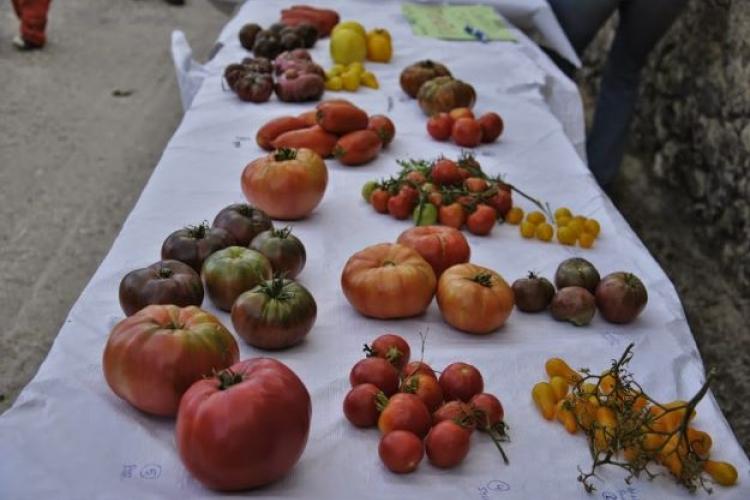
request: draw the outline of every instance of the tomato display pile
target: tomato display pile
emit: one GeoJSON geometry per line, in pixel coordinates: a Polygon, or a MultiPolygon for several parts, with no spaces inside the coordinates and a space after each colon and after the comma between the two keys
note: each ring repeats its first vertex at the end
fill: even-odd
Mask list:
{"type": "Polygon", "coordinates": [[[261,148],[271,151],[282,148],[305,148],[313,151],[323,158],[335,157],[342,165],[355,166],[370,162],[380,153],[381,149],[388,146],[395,136],[395,126],[389,118],[383,115],[368,115],[364,110],[343,99],[323,101],[315,109],[296,116],[285,116],[276,118],[263,125],[256,134],[256,141],[261,148]]]}
{"type": "Polygon", "coordinates": [[[416,470],[425,453],[431,465],[441,468],[451,468],[460,464],[468,454],[474,429],[478,429],[488,435],[498,448],[507,465],[508,461],[500,443],[507,440],[507,427],[504,421],[504,410],[497,396],[484,392],[484,380],[478,369],[470,364],[459,362],[450,364],[437,376],[431,367],[422,361],[410,361],[411,349],[405,339],[395,334],[389,333],[377,337],[365,350],[367,357],[357,362],[351,369],[350,378],[351,389],[344,399],[343,412],[348,421],[358,428],[378,427],[382,436],[378,448],[379,456],[387,469],[395,473],[410,473],[416,470]]]}

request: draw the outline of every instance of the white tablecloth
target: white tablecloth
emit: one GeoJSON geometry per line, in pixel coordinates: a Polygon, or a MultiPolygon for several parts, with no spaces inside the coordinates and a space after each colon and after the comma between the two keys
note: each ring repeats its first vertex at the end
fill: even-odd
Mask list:
{"type": "MultiPolygon", "coordinates": [[[[308,264],[298,279],[313,292],[319,306],[317,322],[304,344],[272,355],[290,366],[306,384],[314,401],[311,435],[303,457],[288,477],[251,495],[260,498],[590,498],[576,481],[577,466],[590,464],[584,438],[568,435],[559,424],[543,420],[530,399],[531,385],[544,378],[544,360],[561,355],[574,366],[602,370],[632,342],[636,344],[632,368],[652,395],[663,400],[687,399],[699,388],[705,374],[673,285],[593,180],[546,101],[544,91],[549,75],[531,56],[529,43],[455,43],[414,38],[395,3],[352,1],[336,3],[343,19],[359,19],[369,27],[388,26],[395,40],[396,58],[388,65],[369,64],[381,81],[382,90],[343,94],[371,113],[389,113],[398,128],[396,140],[373,164],[351,169],[329,160],[330,180],[325,199],[310,218],[293,225],[307,248],[308,264]],[[532,269],[550,277],[561,260],[579,254],[594,262],[602,273],[628,269],[642,278],[650,291],[648,309],[630,326],[609,325],[597,316],[588,329],[555,322],[547,314],[529,315],[514,311],[504,329],[484,338],[459,333],[443,323],[434,302],[424,317],[391,322],[362,318],[349,306],[339,288],[340,272],[348,256],[370,244],[394,240],[409,224],[376,214],[360,198],[362,182],[396,173],[396,158],[457,156],[458,147],[434,142],[425,134],[425,116],[398,88],[398,74],[405,65],[428,57],[446,62],[458,78],[472,82],[478,91],[477,111],[497,110],[508,126],[500,142],[476,150],[486,171],[506,174],[509,181],[557,207],[564,205],[601,221],[603,233],[592,251],[521,239],[516,226],[500,226],[488,237],[469,236],[473,262],[495,269],[510,282],[532,269]],[[503,400],[513,442],[506,446],[512,464],[503,466],[491,442],[475,434],[469,456],[461,466],[444,472],[424,462],[416,473],[401,477],[384,471],[377,454],[378,432],[356,430],[343,417],[341,407],[351,366],[361,357],[361,345],[387,330],[402,334],[418,350],[419,332],[429,332],[425,360],[438,369],[460,359],[476,365],[484,374],[487,390],[503,400]]],[[[125,272],[157,261],[163,237],[179,227],[211,218],[225,205],[242,200],[239,179],[244,164],[262,154],[253,139],[258,126],[273,116],[303,112],[311,105],[240,103],[232,93],[221,89],[222,67],[246,55],[236,40],[237,29],[250,19],[267,25],[278,18],[279,8],[294,1],[247,3],[219,36],[225,47],[206,68],[207,77],[112,248],[71,311],[39,373],[0,420],[0,498],[189,498],[215,495],[193,480],[182,466],[175,449],[173,420],[153,418],[137,411],[111,393],[101,374],[101,354],[110,328],[123,317],[117,301],[117,286],[125,272]]],[[[714,436],[714,457],[734,462],[741,474],[739,487],[718,490],[719,498],[750,499],[749,464],[711,394],[699,406],[695,425],[714,436]]],[[[604,471],[597,485],[604,498],[658,499],[691,496],[667,477],[625,485],[620,471],[604,471]]],[[[325,40],[312,53],[321,64],[329,65],[325,40]]],[[[240,342],[242,357],[267,355],[240,342]]],[[[204,305],[232,327],[227,314],[216,312],[207,300],[204,305]]],[[[522,208],[533,208],[519,198],[522,208]]]]}

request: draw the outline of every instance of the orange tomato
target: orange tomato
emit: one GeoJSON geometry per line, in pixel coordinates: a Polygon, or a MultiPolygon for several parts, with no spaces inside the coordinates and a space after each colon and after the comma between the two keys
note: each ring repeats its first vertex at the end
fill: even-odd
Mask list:
{"type": "Polygon", "coordinates": [[[444,320],[457,329],[474,334],[486,334],[495,330],[503,325],[512,311],[514,304],[514,296],[511,289],[503,278],[496,272],[486,268],[468,263],[455,265],[448,269],[442,274],[438,283],[437,297],[438,305],[444,320]]]}
{"type": "Polygon", "coordinates": [[[349,258],[342,273],[341,282],[342,288],[347,299],[357,311],[366,316],[383,319],[397,318],[414,316],[423,313],[430,304],[436,288],[436,276],[430,264],[416,251],[406,246],[399,244],[382,243],[368,247],[349,258]]]}
{"type": "Polygon", "coordinates": [[[470,257],[470,247],[465,237],[459,230],[446,226],[419,226],[405,231],[399,236],[397,243],[413,248],[431,265],[437,277],[446,269],[456,264],[468,262],[470,257]]]}

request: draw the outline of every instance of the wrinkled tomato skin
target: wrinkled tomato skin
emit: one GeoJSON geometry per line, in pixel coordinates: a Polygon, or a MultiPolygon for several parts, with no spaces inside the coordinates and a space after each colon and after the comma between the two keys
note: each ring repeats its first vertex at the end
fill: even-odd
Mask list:
{"type": "Polygon", "coordinates": [[[200,306],[204,297],[204,290],[199,274],[186,264],[175,260],[163,260],[141,269],[137,269],[126,274],[121,281],[119,289],[119,299],[121,307],[126,316],[130,316],[148,305],[161,304],[171,304],[183,307],[190,305],[200,306]]]}
{"type": "Polygon", "coordinates": [[[382,392],[378,387],[370,383],[364,383],[356,386],[351,389],[345,398],[343,404],[343,412],[348,421],[357,427],[364,428],[374,427],[377,423],[379,415],[376,403],[377,395],[382,392]]]}
{"type": "Polygon", "coordinates": [[[239,358],[239,347],[230,332],[212,315],[194,306],[182,308],[172,305],[150,305],[120,322],[112,330],[105,346],[102,363],[105,378],[114,393],[140,410],[157,416],[174,416],[177,412],[181,397],[194,382],[236,363],[239,358]]]}
{"type": "Polygon", "coordinates": [[[463,234],[457,229],[451,227],[434,225],[416,227],[406,230],[398,238],[396,242],[414,249],[432,266],[436,276],[440,276],[444,270],[456,264],[469,262],[471,252],[468,242],[463,234]]]}
{"type": "Polygon", "coordinates": [[[242,374],[242,381],[222,390],[216,377],[199,380],[187,391],[181,402],[176,423],[176,443],[182,461],[194,477],[209,488],[222,491],[238,491],[262,486],[278,480],[287,474],[301,457],[308,439],[312,410],[310,396],[305,386],[295,373],[279,361],[267,358],[253,358],[234,364],[230,369],[236,374],[242,374]]]}
{"type": "Polygon", "coordinates": [[[382,358],[376,357],[362,359],[355,364],[350,373],[350,383],[352,387],[365,383],[370,383],[376,386],[385,393],[386,396],[391,396],[397,392],[399,385],[399,381],[398,372],[389,362],[382,358]]]}

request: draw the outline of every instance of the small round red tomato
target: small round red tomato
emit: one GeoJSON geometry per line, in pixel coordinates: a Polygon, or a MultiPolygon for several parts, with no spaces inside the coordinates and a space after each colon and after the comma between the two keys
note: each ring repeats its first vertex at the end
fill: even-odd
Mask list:
{"type": "Polygon", "coordinates": [[[423,374],[417,374],[408,377],[402,382],[400,391],[405,393],[414,394],[422,400],[430,412],[434,411],[443,403],[443,396],[441,387],[434,376],[423,374]]]}
{"type": "Polygon", "coordinates": [[[395,334],[383,334],[375,339],[370,346],[365,346],[365,351],[369,357],[377,357],[385,359],[391,363],[399,372],[409,362],[410,354],[410,348],[405,339],[395,334]]]}
{"type": "Polygon", "coordinates": [[[229,311],[237,298],[244,292],[250,290],[262,282],[272,277],[273,269],[270,261],[260,252],[240,246],[231,246],[211,254],[205,261],[201,274],[207,294],[214,305],[221,310],[229,311]]]}
{"type": "Polygon", "coordinates": [[[393,123],[387,116],[381,115],[374,115],[370,116],[367,128],[375,132],[381,140],[383,147],[387,147],[391,142],[395,136],[396,131],[393,123]]]}
{"type": "Polygon", "coordinates": [[[272,222],[269,216],[264,212],[250,205],[242,203],[237,203],[226,207],[218,213],[213,222],[212,226],[224,229],[232,235],[238,246],[248,246],[254,237],[258,234],[262,232],[273,228],[272,222]]]}
{"type": "Polygon", "coordinates": [[[466,215],[464,207],[460,203],[456,202],[447,205],[439,206],[438,220],[440,224],[451,227],[458,230],[462,227],[466,219],[466,215]]]}
{"type": "Polygon", "coordinates": [[[478,369],[471,365],[463,362],[457,362],[451,364],[443,370],[439,379],[439,383],[443,391],[443,394],[446,401],[457,400],[468,402],[473,397],[483,391],[484,385],[482,376],[478,369]]]}
{"type": "Polygon", "coordinates": [[[463,117],[455,121],[452,128],[451,137],[456,144],[463,147],[475,147],[480,144],[482,135],[482,129],[478,121],[472,118],[463,117]]]}
{"type": "Polygon", "coordinates": [[[373,384],[369,383],[364,383],[353,387],[346,396],[343,403],[343,411],[347,419],[355,426],[362,428],[374,427],[377,423],[379,416],[379,411],[377,407],[378,394],[383,394],[383,399],[385,396],[379,388],[373,384]]]}
{"type": "Polygon", "coordinates": [[[441,193],[436,191],[432,192],[430,192],[428,196],[428,202],[437,207],[443,206],[442,205],[443,201],[443,197],[441,193]]]}
{"type": "Polygon", "coordinates": [[[504,126],[502,119],[497,113],[489,112],[480,117],[478,121],[481,127],[482,134],[481,138],[481,142],[486,143],[494,142],[502,133],[504,126]]]}
{"type": "Polygon", "coordinates": [[[150,305],[115,325],[107,341],[103,355],[103,369],[106,381],[114,393],[142,411],[159,416],[175,416],[184,392],[195,382],[217,370],[222,370],[237,362],[239,355],[239,349],[234,338],[216,317],[194,306],[182,308],[172,305],[150,305]]]}
{"type": "Polygon", "coordinates": [[[406,175],[405,179],[415,185],[421,185],[425,183],[426,179],[425,175],[421,172],[416,170],[412,170],[406,175]]]}
{"type": "Polygon", "coordinates": [[[402,378],[407,378],[414,375],[419,374],[424,374],[429,376],[437,380],[437,377],[433,369],[427,364],[421,361],[411,361],[403,368],[402,373],[402,378]]]}
{"type": "Polygon", "coordinates": [[[512,207],[513,202],[511,190],[509,186],[505,184],[498,186],[498,192],[494,195],[486,200],[487,204],[495,209],[499,217],[505,217],[508,212],[512,207]]]}
{"type": "Polygon", "coordinates": [[[430,175],[433,182],[438,185],[455,185],[460,183],[462,179],[458,166],[454,161],[444,158],[439,158],[433,165],[430,175]]]}
{"type": "Polygon", "coordinates": [[[468,454],[470,447],[470,439],[471,435],[469,431],[453,421],[446,420],[438,423],[431,429],[425,440],[426,453],[430,463],[441,468],[451,468],[456,466],[462,462],[468,454]]]}
{"type": "Polygon", "coordinates": [[[265,485],[280,479],[288,473],[297,462],[305,449],[309,433],[311,417],[311,400],[306,387],[293,371],[279,361],[267,358],[255,358],[240,362],[212,377],[199,380],[186,392],[180,404],[176,425],[176,444],[183,463],[195,478],[209,488],[224,491],[244,490],[265,485]]]}
{"type": "Polygon", "coordinates": [[[262,232],[255,237],[250,244],[250,248],[259,252],[265,256],[270,261],[274,274],[283,274],[285,278],[294,279],[302,270],[306,262],[306,251],[304,245],[295,235],[291,234],[291,227],[286,227],[282,229],[273,229],[262,232]]]}
{"type": "Polygon", "coordinates": [[[412,207],[418,203],[419,199],[419,191],[415,188],[411,186],[407,185],[403,185],[399,190],[399,194],[406,197],[412,205],[412,207]]]}
{"type": "Polygon", "coordinates": [[[380,442],[378,450],[380,458],[386,467],[392,472],[401,474],[404,473],[410,473],[416,470],[424,455],[424,447],[421,439],[415,434],[408,431],[396,430],[388,433],[383,436],[380,442]]]}
{"type": "Polygon", "coordinates": [[[442,421],[446,420],[453,421],[459,424],[470,432],[472,432],[476,426],[476,421],[473,409],[470,405],[459,400],[453,400],[445,403],[433,412],[433,426],[442,421]]]}
{"type": "Polygon", "coordinates": [[[496,223],[497,214],[494,208],[493,208],[488,205],[481,204],[476,207],[476,210],[467,217],[467,226],[470,232],[477,235],[486,235],[490,233],[494,227],[496,223]]]}
{"type": "Polygon", "coordinates": [[[432,423],[431,415],[423,401],[413,394],[397,393],[390,397],[386,405],[382,408],[378,423],[378,427],[383,435],[395,430],[404,430],[412,432],[421,437],[427,435],[432,423]]]}
{"type": "Polygon", "coordinates": [[[205,222],[197,226],[189,226],[171,233],[164,241],[161,250],[161,256],[163,260],[176,260],[184,263],[193,268],[196,272],[200,273],[203,263],[208,256],[217,251],[235,244],[234,238],[225,230],[219,227],[211,228],[205,222]]]}
{"type": "Polygon", "coordinates": [[[406,195],[401,194],[390,197],[387,203],[387,210],[390,215],[399,220],[407,219],[411,215],[412,209],[412,203],[406,195]]]}
{"type": "Polygon", "coordinates": [[[480,393],[472,397],[469,404],[473,409],[477,423],[477,427],[481,430],[485,431],[489,431],[493,429],[497,426],[502,423],[504,416],[504,410],[498,398],[491,394],[487,393],[480,393]]]}
{"type": "Polygon", "coordinates": [[[430,117],[427,122],[427,131],[432,138],[438,141],[445,141],[450,138],[453,125],[453,120],[448,113],[440,113],[430,117]]]}
{"type": "Polygon", "coordinates": [[[398,391],[399,383],[398,371],[385,359],[376,357],[362,359],[353,366],[350,375],[350,382],[352,387],[362,384],[369,383],[374,385],[384,392],[386,396],[390,396],[394,394],[398,391]]]}
{"type": "Polygon", "coordinates": [[[388,203],[391,196],[387,191],[379,188],[377,188],[371,193],[370,201],[374,209],[378,212],[383,214],[388,213],[388,203]]]}
{"type": "Polygon", "coordinates": [[[487,181],[479,177],[469,177],[464,181],[466,187],[469,191],[474,193],[483,191],[487,189],[488,185],[487,181]]]}
{"type": "Polygon", "coordinates": [[[474,119],[475,115],[471,109],[466,107],[462,107],[460,108],[455,108],[449,112],[449,116],[455,121],[461,118],[469,118],[474,119]]]}
{"type": "Polygon", "coordinates": [[[468,262],[470,257],[470,247],[464,235],[457,229],[451,227],[431,225],[411,228],[405,231],[399,236],[397,242],[414,249],[431,265],[437,277],[446,269],[456,264],[468,262]]]}
{"type": "Polygon", "coordinates": [[[182,307],[190,305],[200,306],[204,297],[204,290],[199,274],[186,264],[175,260],[164,260],[155,263],[145,268],[134,270],[125,275],[120,284],[119,291],[119,301],[124,313],[129,316],[140,310],[147,305],[158,304],[172,304],[182,307]]]}

